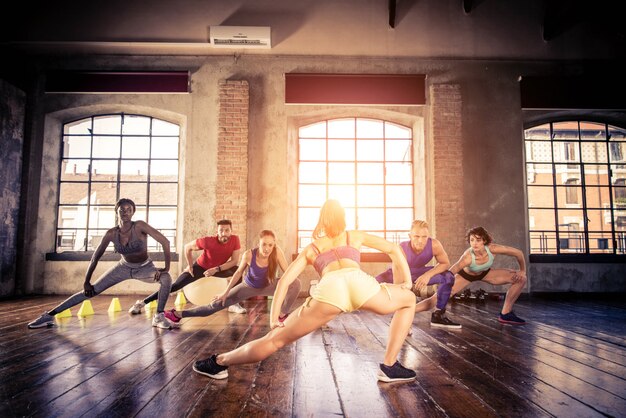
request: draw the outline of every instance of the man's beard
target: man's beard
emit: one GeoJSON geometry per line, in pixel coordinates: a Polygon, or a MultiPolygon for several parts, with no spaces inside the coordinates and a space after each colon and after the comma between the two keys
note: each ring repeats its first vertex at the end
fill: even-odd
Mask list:
{"type": "Polygon", "coordinates": [[[220,242],[221,243],[226,243],[228,241],[229,237],[218,237],[218,239],[220,242]]]}

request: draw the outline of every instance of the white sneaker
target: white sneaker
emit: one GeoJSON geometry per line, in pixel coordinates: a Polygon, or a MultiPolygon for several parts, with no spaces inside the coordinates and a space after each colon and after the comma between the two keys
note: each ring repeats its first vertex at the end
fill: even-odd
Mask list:
{"type": "Polygon", "coordinates": [[[152,326],[155,327],[165,329],[171,329],[172,325],[170,321],[166,318],[165,317],[163,312],[154,315],[152,322],[152,326]]]}
{"type": "Polygon", "coordinates": [[[142,309],[143,307],[144,309],[145,303],[141,300],[137,300],[134,305],[131,306],[128,312],[131,314],[140,314],[142,309]]]}
{"type": "Polygon", "coordinates": [[[234,313],[243,314],[247,313],[247,310],[238,303],[235,304],[231,305],[230,305],[228,309],[228,312],[234,313]]]}
{"type": "Polygon", "coordinates": [[[31,329],[39,328],[44,327],[50,327],[54,325],[54,317],[46,312],[44,312],[40,317],[28,323],[28,328],[31,329]]]}

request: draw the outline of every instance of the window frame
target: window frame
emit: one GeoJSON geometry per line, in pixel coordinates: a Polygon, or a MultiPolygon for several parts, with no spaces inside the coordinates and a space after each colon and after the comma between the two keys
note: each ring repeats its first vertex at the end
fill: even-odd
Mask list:
{"type": "MultiPolygon", "coordinates": [[[[80,206],[72,203],[61,203],[61,186],[65,183],[72,183],[71,180],[63,180],[63,168],[67,161],[78,160],[84,160],[88,166],[86,171],[87,180],[83,182],[87,185],[87,197],[93,185],[99,183],[104,185],[108,182],[93,181],[93,161],[117,161],[117,172],[116,179],[111,182],[115,184],[115,201],[122,197],[134,198],[130,196],[121,196],[120,184],[132,184],[145,185],[145,204],[140,204],[136,202],[138,211],[144,211],[146,221],[150,222],[150,212],[161,208],[172,209],[178,213],[178,206],[180,175],[180,143],[181,139],[180,124],[149,115],[121,112],[93,114],[62,122],[60,132],[59,157],[56,202],[55,200],[54,251],[46,254],[46,260],[59,261],[82,261],[90,259],[98,245],[90,249],[88,241],[89,232],[94,230],[89,221],[90,208],[99,207],[114,211],[115,202],[95,205],[89,199],[85,204],[87,215],[84,225],[76,226],[72,228],[62,228],[59,217],[63,206],[80,206]],[[93,155],[93,144],[96,137],[116,137],[120,138],[120,151],[118,157],[98,157],[93,155]],[[150,204],[151,185],[156,184],[175,185],[176,200],[175,204],[150,204]],[[90,146],[89,155],[85,157],[65,156],[65,139],[74,136],[89,136],[90,146]],[[122,152],[125,137],[143,137],[149,140],[148,154],[144,157],[131,156],[125,158],[122,152]],[[176,167],[176,180],[154,180],[151,176],[152,164],[156,161],[175,161],[176,167]],[[64,250],[58,246],[58,241],[64,229],[84,232],[85,242],[80,249],[64,250]],[[123,180],[122,164],[126,161],[145,161],[147,169],[144,180],[139,181],[123,180]],[[152,156],[153,138],[175,138],[177,142],[177,151],[175,157],[152,156]],[[94,120],[108,117],[117,117],[121,119],[119,133],[104,133],[94,132],[94,120]],[[149,128],[147,133],[125,133],[124,131],[124,117],[132,117],[148,119],[149,128]],[[84,121],[89,122],[89,134],[70,134],[66,132],[66,126],[84,121]],[[153,131],[155,121],[164,122],[178,127],[178,134],[161,133],[153,131]]],[[[176,214],[176,225],[172,228],[157,228],[170,240],[172,261],[178,261],[176,250],[176,238],[178,227],[178,214],[176,214]]],[[[163,261],[162,247],[154,241],[148,250],[151,258],[156,261],[163,261]]],[[[110,245],[101,260],[116,260],[120,257],[113,252],[110,245]]],[[[115,225],[108,225],[101,229],[103,233],[115,225]]],[[[116,220],[118,215],[114,214],[116,220]]]]}

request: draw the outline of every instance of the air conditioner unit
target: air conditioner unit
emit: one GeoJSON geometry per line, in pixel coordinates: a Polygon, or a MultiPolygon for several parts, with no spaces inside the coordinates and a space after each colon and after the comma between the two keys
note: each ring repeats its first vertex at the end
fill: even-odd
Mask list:
{"type": "Polygon", "coordinates": [[[210,36],[210,42],[214,47],[227,48],[246,48],[267,49],[271,48],[271,27],[245,26],[210,26],[209,32],[210,36]]]}

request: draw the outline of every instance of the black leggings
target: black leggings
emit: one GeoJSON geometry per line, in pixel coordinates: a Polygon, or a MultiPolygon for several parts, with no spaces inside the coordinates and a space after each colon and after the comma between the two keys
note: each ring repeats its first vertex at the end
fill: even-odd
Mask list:
{"type": "Polygon", "coordinates": [[[483,271],[476,275],[471,274],[467,273],[464,269],[461,269],[458,274],[465,279],[471,282],[483,280],[482,279],[489,273],[490,269],[483,271]]]}
{"type": "MultiPolygon", "coordinates": [[[[181,274],[172,285],[171,289],[171,293],[175,292],[181,289],[187,285],[203,277],[205,269],[196,263],[195,261],[192,267],[193,275],[186,271],[181,274]]],[[[225,278],[230,277],[237,271],[238,265],[225,270],[216,273],[212,276],[225,278]]],[[[158,296],[158,292],[156,292],[146,298],[142,301],[147,304],[154,300],[157,300],[158,296]]]]}

